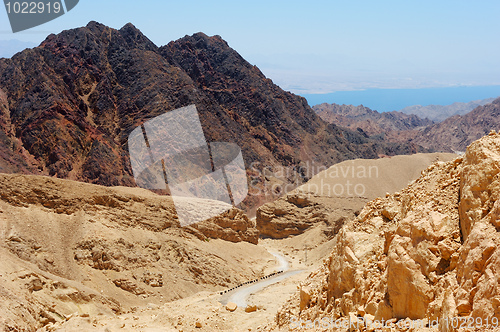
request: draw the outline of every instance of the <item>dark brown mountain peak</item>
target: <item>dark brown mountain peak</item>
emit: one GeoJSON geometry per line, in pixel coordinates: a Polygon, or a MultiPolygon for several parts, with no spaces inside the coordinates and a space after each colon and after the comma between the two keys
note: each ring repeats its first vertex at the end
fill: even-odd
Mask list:
{"type": "Polygon", "coordinates": [[[183,38],[190,39],[196,41],[196,44],[197,48],[208,48],[213,47],[225,49],[229,49],[230,48],[228,43],[219,35],[209,36],[202,32],[197,32],[199,33],[196,33],[191,36],[186,36],[183,38]]]}
{"type": "Polygon", "coordinates": [[[119,30],[113,29],[95,21],[90,21],[87,26],[64,31],[56,35],[50,34],[40,46],[55,51],[68,48],[78,49],[81,55],[85,55],[102,52],[104,48],[110,47],[114,50],[122,48],[131,50],[134,49],[146,50],[155,52],[159,49],[155,44],[144,35],[133,25],[130,22],[119,30]]]}
{"type": "Polygon", "coordinates": [[[131,23],[128,23],[122,27],[119,31],[127,43],[131,48],[137,48],[142,50],[157,51],[158,47],[149,39],[138,29],[131,23]]]}
{"type": "Polygon", "coordinates": [[[190,36],[186,36],[176,41],[171,42],[167,45],[160,48],[160,52],[170,63],[183,68],[189,74],[193,80],[209,85],[218,84],[221,80],[236,83],[237,81],[246,80],[243,84],[256,77],[260,79],[265,79],[265,77],[258,68],[249,63],[236,51],[229,46],[227,42],[217,35],[209,37],[205,34],[200,32],[190,36]]]}
{"type": "Polygon", "coordinates": [[[90,21],[85,27],[81,27],[68,30],[65,30],[58,34],[50,34],[40,46],[46,46],[58,43],[60,48],[63,45],[79,45],[88,41],[97,39],[107,44],[111,41],[111,36],[115,30],[95,21],[90,21]]]}
{"type": "Polygon", "coordinates": [[[103,24],[96,21],[90,21],[85,27],[95,33],[97,31],[102,31],[100,32],[109,31],[113,29],[103,24]]]}

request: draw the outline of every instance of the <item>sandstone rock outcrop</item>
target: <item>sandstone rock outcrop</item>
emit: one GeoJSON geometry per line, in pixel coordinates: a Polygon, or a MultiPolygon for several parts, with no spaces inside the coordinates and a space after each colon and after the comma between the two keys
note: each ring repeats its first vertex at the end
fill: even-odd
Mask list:
{"type": "Polygon", "coordinates": [[[492,328],[491,319],[500,320],[500,280],[498,276],[500,269],[500,229],[498,225],[499,211],[500,135],[493,132],[468,146],[465,157],[448,162],[438,162],[422,172],[422,176],[400,192],[369,202],[356,219],[345,223],[334,240],[333,251],[320,269],[312,273],[302,286],[311,289],[310,299],[305,307],[302,292],[297,292],[277,316],[277,326],[286,326],[292,317],[315,320],[326,316],[341,317],[372,315],[377,320],[421,320],[427,324],[433,320],[439,320],[439,331],[455,331],[454,326],[450,322],[453,317],[472,317],[485,323],[487,318],[492,328]]]}
{"type": "Polygon", "coordinates": [[[497,227],[496,218],[500,195],[500,156],[494,153],[500,150],[500,142],[494,139],[495,135],[492,133],[489,137],[474,143],[467,149],[461,177],[461,183],[460,202],[459,209],[462,234],[465,240],[467,239],[473,226],[489,214],[490,221],[497,227]]]}
{"type": "Polygon", "coordinates": [[[235,303],[231,302],[228,302],[226,306],[226,310],[231,311],[229,312],[234,312],[238,307],[235,303]]]}
{"type": "Polygon", "coordinates": [[[343,224],[344,220],[355,217],[355,212],[362,207],[364,200],[360,200],[355,198],[331,198],[329,199],[295,191],[274,202],[265,204],[257,210],[256,220],[256,224],[261,236],[279,239],[288,237],[294,235],[302,234],[308,228],[318,223],[324,223],[331,228],[331,234],[335,233],[343,224]]]}
{"type": "Polygon", "coordinates": [[[245,213],[237,208],[234,208],[220,215],[194,224],[190,226],[202,233],[204,237],[215,239],[220,239],[232,242],[236,242],[245,241],[254,244],[258,244],[259,235],[259,231],[245,213]]]}

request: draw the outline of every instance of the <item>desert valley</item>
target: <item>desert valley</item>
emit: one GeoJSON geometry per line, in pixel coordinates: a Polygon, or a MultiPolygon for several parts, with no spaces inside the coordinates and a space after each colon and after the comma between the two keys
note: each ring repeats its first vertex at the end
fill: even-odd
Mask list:
{"type": "MultiPolygon", "coordinates": [[[[309,106],[305,98],[283,90],[219,37],[196,33],[158,47],[130,23],[117,30],[93,21],[86,26],[49,35],[39,46],[0,60],[0,331],[7,331],[347,331],[500,331],[500,169],[500,98],[446,108],[447,118],[435,115],[432,107],[407,108],[404,112],[378,112],[363,106],[328,104],[309,106]],[[241,148],[249,194],[242,203],[217,214],[218,205],[213,199],[182,197],[195,213],[210,215],[205,220],[184,226],[176,211],[178,202],[164,189],[138,187],[127,142],[133,129],[141,128],[147,138],[145,124],[169,111],[195,104],[206,142],[230,142],[241,148]]],[[[159,134],[170,134],[164,127],[159,134]]]]}

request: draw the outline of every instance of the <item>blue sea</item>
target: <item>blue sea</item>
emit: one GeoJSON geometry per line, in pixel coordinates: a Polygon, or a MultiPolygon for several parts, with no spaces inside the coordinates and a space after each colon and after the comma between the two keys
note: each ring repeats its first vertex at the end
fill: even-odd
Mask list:
{"type": "Polygon", "coordinates": [[[311,106],[323,103],[350,104],[357,106],[361,104],[371,109],[381,112],[400,110],[405,107],[416,105],[448,105],[457,102],[467,102],[500,96],[500,85],[495,86],[467,86],[436,88],[410,89],[371,89],[356,91],[342,91],[325,94],[309,94],[303,95],[311,106]]]}

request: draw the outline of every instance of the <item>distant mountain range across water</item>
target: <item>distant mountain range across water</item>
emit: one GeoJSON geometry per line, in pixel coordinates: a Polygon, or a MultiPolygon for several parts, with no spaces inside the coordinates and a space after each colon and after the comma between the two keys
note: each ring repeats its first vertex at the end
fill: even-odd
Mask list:
{"type": "MultiPolygon", "coordinates": [[[[412,89],[371,89],[355,91],[342,91],[326,94],[311,94],[303,95],[311,106],[323,103],[331,103],[351,105],[362,105],[381,112],[388,112],[396,110],[400,110],[405,113],[411,113],[402,109],[415,105],[423,106],[434,105],[449,105],[455,103],[466,103],[500,96],[500,84],[493,86],[465,86],[434,88],[412,89]]],[[[444,119],[432,119],[440,121],[444,119]]]]}
{"type": "Polygon", "coordinates": [[[462,102],[455,102],[449,105],[429,105],[425,106],[419,105],[409,106],[404,108],[399,111],[406,114],[411,114],[416,115],[421,118],[428,119],[436,122],[440,122],[445,120],[450,117],[457,115],[464,115],[468,113],[477,107],[485,105],[493,102],[496,98],[486,98],[488,99],[477,100],[466,103],[462,102]]]}

